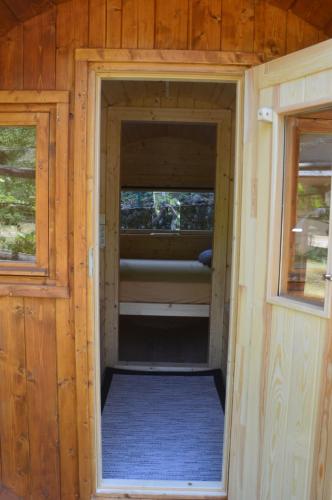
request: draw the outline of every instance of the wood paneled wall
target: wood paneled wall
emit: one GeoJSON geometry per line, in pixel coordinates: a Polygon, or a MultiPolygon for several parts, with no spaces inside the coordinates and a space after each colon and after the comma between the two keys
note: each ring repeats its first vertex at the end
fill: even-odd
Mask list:
{"type": "MultiPolygon", "coordinates": [[[[264,61],[315,43],[325,38],[323,33],[293,15],[259,0],[166,0],[70,0],[17,26],[0,40],[0,89],[57,89],[74,91],[74,65],[73,52],[76,47],[90,47],[178,49],[239,51],[259,53],[264,61]]],[[[73,320],[74,298],[72,294],[70,299],[41,299],[12,297],[0,299],[0,366],[1,382],[0,395],[1,471],[2,484],[19,497],[38,499],[74,499],[79,497],[76,398],[82,388],[75,388],[75,332],[73,320]]],[[[73,205],[72,200],[73,126],[70,130],[69,166],[70,182],[69,202],[70,210],[70,283],[73,290],[73,240],[72,235],[73,205]]],[[[75,119],[71,114],[71,125],[75,119]]]]}
{"type": "Polygon", "coordinates": [[[71,89],[73,79],[73,67],[72,52],[75,47],[91,47],[163,49],[178,49],[238,51],[259,53],[265,61],[316,43],[325,39],[326,35],[290,12],[285,11],[267,3],[263,0],[242,0],[235,5],[233,0],[145,0],[70,0],[52,9],[17,26],[0,41],[0,87],[7,89],[71,89]]]}

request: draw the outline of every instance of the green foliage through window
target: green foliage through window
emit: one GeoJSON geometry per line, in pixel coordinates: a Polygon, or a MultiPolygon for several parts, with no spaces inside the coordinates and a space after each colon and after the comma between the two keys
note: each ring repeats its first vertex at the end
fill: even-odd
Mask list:
{"type": "Polygon", "coordinates": [[[197,231],[213,229],[214,200],[214,192],[209,192],[149,191],[125,190],[121,192],[121,229],[126,230],[145,230],[178,232],[176,231],[192,230],[197,231]]]}
{"type": "Polygon", "coordinates": [[[31,126],[0,126],[0,260],[34,260],[35,252],[35,218],[36,196],[35,174],[36,152],[36,128],[31,126]]]}

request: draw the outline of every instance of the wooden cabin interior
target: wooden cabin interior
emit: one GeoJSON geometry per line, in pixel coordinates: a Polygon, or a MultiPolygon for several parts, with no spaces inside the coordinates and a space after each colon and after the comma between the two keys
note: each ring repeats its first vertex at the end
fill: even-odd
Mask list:
{"type": "Polygon", "coordinates": [[[103,0],[0,0],[0,500],[151,500],[155,499],[282,500],[332,500],[332,214],[330,209],[332,169],[332,2],[324,0],[103,0]]]}
{"type": "Polygon", "coordinates": [[[101,137],[100,219],[104,241],[100,250],[101,350],[102,368],[121,362],[184,364],[196,363],[212,367],[214,362],[209,363],[209,328],[220,329],[210,317],[212,286],[223,304],[223,310],[215,312],[222,315],[225,333],[222,348],[223,371],[226,377],[227,355],[227,340],[231,262],[232,191],[233,173],[231,149],[234,144],[234,122],[237,90],[233,84],[188,83],[184,82],[105,81],[102,88],[101,129],[106,131],[101,137]],[[112,186],[105,179],[112,179],[111,168],[112,145],[108,145],[107,122],[112,120],[116,113],[121,121],[121,130],[116,140],[121,142],[119,167],[121,184],[112,186]],[[111,313],[114,300],[118,302],[116,309],[120,311],[117,346],[119,358],[112,358],[112,342],[109,338],[112,321],[111,313]],[[116,223],[116,238],[119,230],[118,270],[113,268],[112,248],[116,245],[106,235],[116,223]],[[216,246],[221,249],[210,265],[204,265],[198,260],[201,253],[216,246]],[[222,192],[215,190],[217,168],[223,171],[225,183],[222,192]],[[225,277],[219,291],[213,277],[214,272],[225,277]],[[214,232],[215,225],[223,227],[224,235],[220,243],[214,232]],[[120,197],[121,213],[107,200],[120,197]],[[119,292],[118,298],[109,284],[116,281],[119,292]],[[227,135],[221,146],[217,144],[223,132],[227,135]],[[118,274],[115,281],[109,274],[114,272],[118,274]],[[160,332],[155,331],[159,323],[160,332]]]}

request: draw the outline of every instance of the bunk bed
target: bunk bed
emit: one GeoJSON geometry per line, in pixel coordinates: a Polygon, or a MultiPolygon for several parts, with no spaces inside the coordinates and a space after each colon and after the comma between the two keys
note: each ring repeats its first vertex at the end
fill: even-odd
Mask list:
{"type": "Polygon", "coordinates": [[[168,314],[182,315],[207,316],[209,312],[209,306],[211,298],[211,269],[195,260],[120,259],[120,309],[121,313],[161,315],[168,314]]]}

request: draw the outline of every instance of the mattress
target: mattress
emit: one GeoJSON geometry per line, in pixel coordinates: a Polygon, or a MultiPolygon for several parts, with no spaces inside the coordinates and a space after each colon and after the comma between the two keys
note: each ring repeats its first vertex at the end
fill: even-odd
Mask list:
{"type": "Polygon", "coordinates": [[[163,260],[141,259],[120,259],[120,281],[132,281],[180,283],[210,283],[211,279],[211,269],[197,261],[193,260],[163,260]]]}

